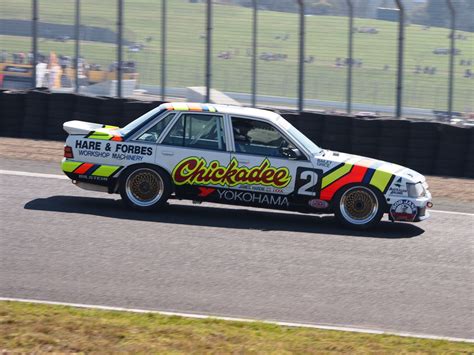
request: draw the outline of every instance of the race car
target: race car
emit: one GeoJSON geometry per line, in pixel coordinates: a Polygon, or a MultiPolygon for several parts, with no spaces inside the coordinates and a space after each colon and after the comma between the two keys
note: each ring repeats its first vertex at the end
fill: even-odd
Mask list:
{"type": "Polygon", "coordinates": [[[334,214],[343,225],[357,229],[365,229],[376,225],[386,212],[392,221],[418,222],[430,217],[427,210],[432,204],[425,177],[414,171],[395,164],[320,148],[277,113],[264,110],[232,106],[192,103],[166,103],[148,112],[122,128],[80,121],[64,122],[64,128],[69,135],[66,140],[62,170],[79,188],[120,194],[126,204],[134,209],[149,210],[166,206],[168,198],[249,206],[321,214],[334,214]]]}

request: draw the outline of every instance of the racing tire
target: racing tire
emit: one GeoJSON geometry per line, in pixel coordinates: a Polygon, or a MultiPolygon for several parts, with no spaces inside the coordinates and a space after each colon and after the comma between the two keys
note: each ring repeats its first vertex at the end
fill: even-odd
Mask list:
{"type": "Polygon", "coordinates": [[[172,190],[172,185],[169,175],[163,170],[159,168],[143,165],[134,168],[124,172],[121,176],[119,183],[119,191],[123,201],[129,207],[139,210],[151,210],[158,209],[166,205],[166,202],[171,194],[172,190]]]}
{"type": "Polygon", "coordinates": [[[382,194],[377,190],[369,186],[363,185],[350,185],[340,190],[336,195],[334,201],[335,201],[334,208],[335,216],[339,223],[346,227],[357,230],[363,230],[371,228],[379,223],[386,209],[386,203],[382,194]]]}

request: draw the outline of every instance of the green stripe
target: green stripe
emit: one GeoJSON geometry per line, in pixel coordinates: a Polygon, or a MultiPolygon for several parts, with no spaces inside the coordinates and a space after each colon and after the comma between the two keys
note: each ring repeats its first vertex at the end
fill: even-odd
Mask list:
{"type": "Polygon", "coordinates": [[[345,164],[342,167],[334,171],[322,179],[322,184],[321,188],[324,188],[346,174],[350,171],[353,165],[351,164],[345,164]]]}
{"type": "Polygon", "coordinates": [[[107,133],[95,132],[93,134],[86,138],[100,140],[108,140],[112,138],[114,136],[112,135],[107,133]]]}
{"type": "Polygon", "coordinates": [[[61,167],[64,172],[72,172],[83,163],[81,162],[67,161],[67,160],[62,162],[61,167]]]}
{"type": "Polygon", "coordinates": [[[380,170],[376,170],[371,180],[370,181],[370,185],[377,187],[381,192],[384,192],[387,185],[391,178],[393,174],[380,170]]]}
{"type": "Polygon", "coordinates": [[[102,165],[91,174],[94,176],[109,177],[115,173],[120,167],[121,166],[114,166],[102,165]]]}

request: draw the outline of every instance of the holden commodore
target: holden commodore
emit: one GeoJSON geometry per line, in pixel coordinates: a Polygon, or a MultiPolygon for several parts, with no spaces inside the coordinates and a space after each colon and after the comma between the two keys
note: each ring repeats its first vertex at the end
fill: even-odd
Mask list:
{"type": "Polygon", "coordinates": [[[399,165],[320,148],[277,113],[263,110],[230,106],[192,103],[166,103],[148,112],[122,128],[80,121],[64,122],[64,129],[68,133],[62,163],[62,170],[77,186],[86,189],[120,194],[124,202],[133,209],[148,210],[163,207],[169,198],[186,199],[195,201],[231,204],[321,214],[334,214],[339,222],[346,226],[357,229],[365,229],[376,225],[386,212],[392,221],[419,222],[429,217],[427,210],[432,204],[425,177],[414,171],[399,165]]]}

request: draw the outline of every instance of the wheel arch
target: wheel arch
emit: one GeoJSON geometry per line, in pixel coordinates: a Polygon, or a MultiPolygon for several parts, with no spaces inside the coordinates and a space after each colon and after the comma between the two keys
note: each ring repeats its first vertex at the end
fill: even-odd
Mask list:
{"type": "Polygon", "coordinates": [[[173,192],[174,192],[174,185],[173,180],[171,174],[167,169],[160,165],[148,163],[135,163],[137,164],[132,164],[121,169],[118,174],[114,177],[114,182],[113,180],[110,187],[113,193],[118,193],[120,184],[122,180],[123,176],[126,176],[128,172],[140,168],[149,168],[157,170],[160,170],[166,174],[170,180],[173,192]]]}

